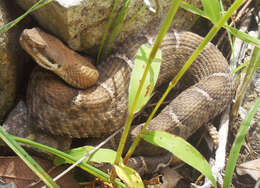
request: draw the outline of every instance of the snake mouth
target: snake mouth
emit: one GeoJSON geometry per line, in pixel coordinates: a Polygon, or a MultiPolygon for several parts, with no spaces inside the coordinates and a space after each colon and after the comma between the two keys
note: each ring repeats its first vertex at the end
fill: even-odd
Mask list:
{"type": "Polygon", "coordinates": [[[31,55],[36,62],[42,67],[48,70],[55,72],[61,67],[61,65],[56,63],[55,60],[50,57],[45,51],[46,47],[47,47],[47,43],[39,37],[34,37],[38,39],[36,39],[29,37],[29,33],[33,31],[30,30],[24,30],[20,38],[20,43],[21,45],[27,53],[31,55]]]}
{"type": "Polygon", "coordinates": [[[35,56],[34,58],[39,65],[48,70],[54,71],[54,72],[61,67],[61,65],[54,62],[56,61],[54,60],[48,56],[43,54],[45,53],[40,51],[42,50],[40,50],[36,49],[37,53],[36,51],[35,56]]]}
{"type": "Polygon", "coordinates": [[[60,64],[56,64],[54,60],[47,55],[44,54],[44,47],[42,48],[36,47],[32,45],[29,44],[31,43],[23,43],[23,47],[33,58],[40,66],[46,69],[51,71],[55,71],[61,67],[61,65],[60,64]]]}

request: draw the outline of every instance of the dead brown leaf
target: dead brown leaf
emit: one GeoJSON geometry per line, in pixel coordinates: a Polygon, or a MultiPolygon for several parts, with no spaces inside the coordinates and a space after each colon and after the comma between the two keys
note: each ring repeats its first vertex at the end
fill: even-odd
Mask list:
{"type": "MultiPolygon", "coordinates": [[[[39,179],[27,166],[19,157],[0,157],[0,176],[3,181],[7,183],[12,182],[16,184],[17,188],[25,188],[33,184],[32,188],[39,188],[44,185],[43,184],[39,179]]],[[[45,170],[53,177],[54,177],[64,170],[65,168],[64,166],[56,167],[52,166],[54,165],[49,161],[45,160],[35,157],[33,157],[40,166],[45,170]]],[[[71,174],[69,174],[58,180],[58,184],[63,188],[71,188],[71,187],[75,188],[79,187],[79,185],[75,180],[71,174]]]]}
{"type": "Polygon", "coordinates": [[[236,172],[240,175],[244,175],[246,174],[250,175],[253,179],[257,181],[259,178],[260,180],[260,158],[258,159],[246,162],[241,164],[236,168],[236,172]]]}

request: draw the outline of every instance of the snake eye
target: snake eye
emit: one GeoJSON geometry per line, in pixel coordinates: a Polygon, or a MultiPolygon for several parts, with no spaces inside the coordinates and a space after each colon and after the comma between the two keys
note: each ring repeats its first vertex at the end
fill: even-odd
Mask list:
{"type": "Polygon", "coordinates": [[[56,64],[54,60],[50,57],[49,56],[45,56],[49,63],[50,64],[55,65],[56,64]]]}
{"type": "Polygon", "coordinates": [[[52,58],[48,56],[46,56],[47,62],[49,65],[50,66],[56,69],[60,69],[61,67],[61,65],[56,63],[56,61],[52,58]]]}
{"type": "Polygon", "coordinates": [[[57,69],[55,68],[59,68],[62,66],[59,64],[55,62],[57,61],[45,52],[47,51],[41,50],[40,49],[42,56],[43,54],[43,56],[45,60],[46,61],[43,61],[46,66],[51,67],[57,69]]]}

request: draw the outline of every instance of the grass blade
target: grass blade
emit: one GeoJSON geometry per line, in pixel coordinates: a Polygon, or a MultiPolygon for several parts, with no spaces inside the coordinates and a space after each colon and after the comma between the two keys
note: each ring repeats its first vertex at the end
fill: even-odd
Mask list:
{"type": "Polygon", "coordinates": [[[192,12],[190,13],[196,14],[209,20],[210,19],[206,14],[205,12],[198,8],[184,1],[183,1],[180,6],[182,8],[187,11],[192,12]]]}
{"type": "Polygon", "coordinates": [[[235,36],[248,43],[254,44],[256,46],[260,48],[260,40],[256,38],[255,38],[248,34],[238,30],[239,29],[237,29],[233,27],[227,26],[229,25],[224,25],[225,28],[231,33],[235,36]]]}
{"type": "Polygon", "coordinates": [[[151,131],[147,130],[141,136],[144,140],[148,142],[163,148],[169,151],[175,155],[177,157],[183,161],[196,169],[210,179],[212,183],[215,187],[217,187],[216,182],[212,174],[211,168],[209,164],[205,158],[190,144],[182,138],[178,136],[173,135],[169,133],[161,131],[151,131]]]}
{"type": "Polygon", "coordinates": [[[212,23],[216,23],[220,18],[221,14],[220,16],[220,5],[218,1],[219,0],[201,0],[203,7],[205,15],[207,15],[210,19],[212,23]]]}
{"type": "Polygon", "coordinates": [[[109,17],[108,22],[105,29],[101,42],[98,53],[97,58],[97,64],[99,64],[101,60],[101,58],[102,52],[104,48],[105,42],[107,39],[109,31],[112,25],[113,21],[114,18],[116,13],[115,10],[118,4],[118,0],[115,0],[113,6],[109,17]]]}
{"type": "MultiPolygon", "coordinates": [[[[238,94],[237,97],[235,104],[233,106],[232,112],[233,116],[236,116],[240,105],[243,99],[247,89],[253,78],[253,76],[260,64],[260,48],[256,47],[255,47],[251,58],[248,66],[247,67],[245,77],[243,81],[242,85],[238,94]]],[[[260,28],[259,26],[258,33],[258,38],[260,38],[260,28]]]]}
{"type": "MultiPolygon", "coordinates": [[[[215,35],[233,13],[235,10],[239,8],[243,1],[244,0],[236,0],[224,15],[218,21],[211,29],[204,39],[190,57],[175,77],[173,78],[168,87],[150,115],[149,116],[143,127],[141,131],[141,134],[145,132],[148,125],[164,100],[171,90],[177,83],[188,69],[191,65],[194,60],[196,59],[199,54],[208,43],[215,35]]],[[[128,151],[124,159],[125,163],[131,156],[139,142],[141,139],[139,134],[128,151]]]]}
{"type": "Polygon", "coordinates": [[[59,187],[52,179],[41,167],[23,148],[5,131],[3,130],[1,126],[0,127],[0,136],[3,141],[19,156],[34,173],[49,187],[52,188],[57,188],[59,187]]]}
{"type": "Polygon", "coordinates": [[[106,48],[104,54],[104,59],[108,58],[107,57],[110,53],[112,49],[112,45],[113,45],[120,32],[123,30],[124,26],[124,21],[129,5],[131,1],[129,0],[125,0],[125,1],[122,8],[119,13],[115,20],[114,24],[113,25],[112,32],[111,30],[110,35],[107,42],[106,48]]]}
{"type": "MultiPolygon", "coordinates": [[[[224,24],[223,27],[232,34],[237,37],[241,39],[242,40],[257,46],[259,47],[260,45],[260,40],[251,36],[248,34],[238,30],[237,29],[226,24],[224,24]]],[[[207,19],[211,21],[212,21],[210,17],[203,11],[197,8],[186,2],[182,2],[181,7],[182,8],[188,11],[198,15],[207,19]]]]}
{"type": "Polygon", "coordinates": [[[245,119],[242,123],[239,129],[234,142],[231,149],[228,161],[226,167],[224,180],[223,187],[226,188],[230,188],[235,167],[239,154],[241,147],[244,141],[244,139],[248,131],[250,124],[250,123],[258,109],[260,105],[260,98],[259,96],[245,119]]]}
{"type": "MultiPolygon", "coordinates": [[[[115,159],[116,153],[115,151],[110,149],[105,149],[101,148],[98,150],[90,156],[86,160],[82,161],[82,163],[86,163],[89,161],[97,163],[108,163],[113,164],[115,159]],[[105,156],[107,157],[104,157],[105,156]]],[[[74,148],[68,151],[65,152],[72,157],[77,160],[79,160],[85,155],[94,149],[94,147],[92,146],[81,146],[83,147],[74,148]]],[[[54,158],[54,162],[57,166],[58,165],[66,163],[70,163],[70,161],[67,161],[59,157],[54,158]]]]}
{"type": "MultiPolygon", "coordinates": [[[[152,46],[145,44],[139,48],[135,61],[135,64],[131,74],[131,76],[129,88],[128,106],[129,112],[135,100],[135,96],[137,92],[138,86],[142,77],[147,60],[152,48],[152,46]]],[[[143,88],[142,88],[140,96],[135,109],[134,113],[136,113],[141,110],[144,105],[149,101],[151,95],[154,88],[159,75],[160,68],[161,62],[161,50],[158,50],[155,58],[152,62],[149,72],[145,80],[143,88]]]]}
{"type": "MultiPolygon", "coordinates": [[[[18,142],[22,143],[41,149],[59,157],[63,159],[68,163],[73,163],[77,162],[77,158],[73,158],[73,157],[66,153],[53,148],[27,139],[14,136],[11,136],[12,138],[18,142]]],[[[109,175],[98,169],[86,163],[80,163],[78,166],[87,172],[95,176],[101,180],[105,182],[111,183],[110,178],[109,180],[109,175]]],[[[115,183],[118,186],[125,187],[127,186],[125,185],[117,179],[116,178],[115,183]]]]}
{"type": "MultiPolygon", "coordinates": [[[[156,53],[159,48],[160,44],[162,41],[164,36],[168,30],[172,22],[173,18],[177,11],[181,2],[181,0],[173,0],[166,17],[164,22],[158,34],[153,46],[151,53],[150,53],[146,67],[136,94],[135,99],[126,121],[124,130],[119,144],[117,153],[117,157],[114,164],[118,165],[122,154],[123,150],[130,128],[134,115],[135,110],[140,93],[149,70],[156,53]]],[[[114,177],[110,178],[113,179],[114,177]]]]}
{"type": "Polygon", "coordinates": [[[0,27],[0,33],[5,32],[7,31],[20,21],[26,16],[30,13],[42,7],[51,2],[53,1],[51,0],[41,0],[36,3],[29,9],[23,14],[19,17],[12,21],[0,27]]]}

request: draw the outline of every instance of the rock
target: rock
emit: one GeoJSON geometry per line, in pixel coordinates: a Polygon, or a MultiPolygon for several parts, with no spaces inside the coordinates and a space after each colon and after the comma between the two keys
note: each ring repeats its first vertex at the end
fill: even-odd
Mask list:
{"type": "MultiPolygon", "coordinates": [[[[109,15],[113,5],[114,0],[79,0],[75,1],[61,0],[54,0],[53,2],[32,13],[41,26],[50,32],[51,32],[67,43],[72,49],[85,52],[89,54],[95,55],[99,46],[106,27],[109,15]]],[[[131,23],[128,23],[118,37],[117,42],[121,42],[130,35],[151,32],[156,32],[156,30],[165,16],[169,7],[173,0],[160,0],[160,10],[157,14],[151,11],[146,7],[131,23]]],[[[174,20],[174,27],[189,30],[196,20],[199,17],[186,11],[180,8],[174,20]]],[[[137,0],[135,1],[130,1],[130,3],[125,21],[129,21],[144,5],[144,0],[137,0]]],[[[22,8],[27,9],[37,2],[36,0],[17,0],[17,2],[22,8]]],[[[185,0],[190,3],[191,3],[195,6],[200,7],[199,1],[185,0]]],[[[116,10],[117,14],[125,1],[119,0],[119,5],[116,10]]],[[[156,7],[154,1],[150,0],[152,4],[152,7],[156,7]]]]}
{"type": "MultiPolygon", "coordinates": [[[[24,55],[25,55],[19,45],[19,35],[26,25],[19,24],[15,26],[7,32],[0,33],[0,124],[4,117],[10,110],[14,105],[18,87],[20,86],[22,73],[24,55]]],[[[0,27],[6,24],[20,15],[22,11],[11,1],[0,1],[0,27]]]]}

